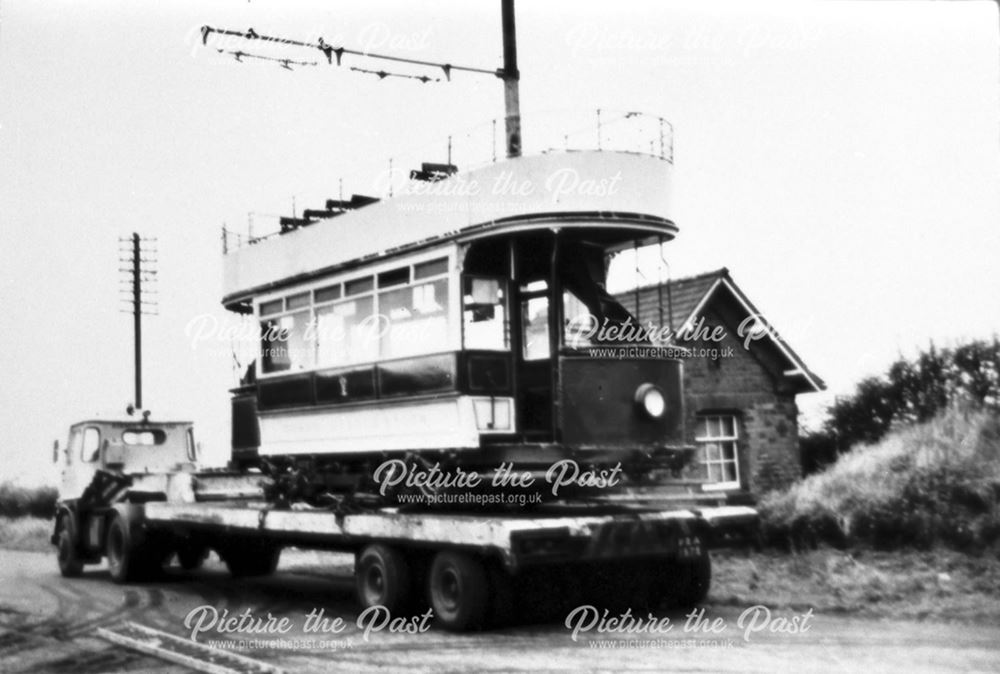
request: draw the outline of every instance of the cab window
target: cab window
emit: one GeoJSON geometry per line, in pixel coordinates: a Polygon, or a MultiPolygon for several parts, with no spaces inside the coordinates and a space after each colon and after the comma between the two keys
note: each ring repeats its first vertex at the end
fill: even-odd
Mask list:
{"type": "Polygon", "coordinates": [[[94,462],[99,458],[100,442],[100,433],[98,429],[94,427],[87,427],[84,431],[82,437],[82,442],[80,458],[86,462],[94,462]]]}
{"type": "Polygon", "coordinates": [[[128,430],[123,432],[122,437],[123,444],[137,446],[150,446],[162,444],[166,441],[166,433],[160,429],[143,429],[139,430],[128,430]]]}
{"type": "Polygon", "coordinates": [[[190,462],[195,462],[197,459],[197,447],[194,440],[193,429],[188,428],[186,434],[186,438],[187,456],[190,462]]]}

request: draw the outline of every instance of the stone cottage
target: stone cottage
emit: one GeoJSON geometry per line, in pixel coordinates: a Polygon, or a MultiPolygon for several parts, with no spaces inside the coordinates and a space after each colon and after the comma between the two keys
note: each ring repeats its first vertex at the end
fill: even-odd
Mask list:
{"type": "Polygon", "coordinates": [[[672,344],[684,347],[685,412],[687,441],[697,447],[696,459],[690,464],[688,477],[705,481],[703,491],[717,493],[731,503],[748,502],[766,491],[787,485],[801,474],[798,444],[796,395],[824,390],[825,384],[779,336],[730,276],[728,269],[723,269],[623,293],[616,297],[644,325],[671,326],[674,336],[672,344]]]}

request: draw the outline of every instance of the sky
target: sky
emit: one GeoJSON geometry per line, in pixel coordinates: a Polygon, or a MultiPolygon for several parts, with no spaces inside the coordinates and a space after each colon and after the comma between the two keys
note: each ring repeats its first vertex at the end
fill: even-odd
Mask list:
{"type": "MultiPolygon", "coordinates": [[[[192,322],[205,315],[221,322],[221,228],[262,231],[275,227],[277,217],[367,188],[388,157],[442,147],[446,136],[484,127],[503,114],[502,86],[495,76],[455,73],[449,83],[371,77],[348,67],[389,67],[364,59],[286,69],[262,60],[237,61],[216,48],[256,48],[241,42],[200,44],[202,24],[272,34],[415,58],[495,69],[502,65],[499,1],[307,3],[272,0],[147,3],[4,0],[0,5],[0,299],[5,321],[0,335],[0,480],[54,481],[50,448],[73,421],[99,414],[121,414],[133,397],[131,319],[119,301],[118,238],[134,231],[157,239],[158,315],[144,319],[144,401],[157,417],[194,419],[207,455],[220,461],[228,450],[228,388],[235,384],[230,340],[190,340],[192,322]]],[[[830,389],[798,398],[806,428],[818,424],[826,405],[893,361],[927,346],[993,336],[1000,326],[1000,194],[1000,53],[996,2],[940,2],[521,2],[516,7],[525,141],[547,119],[580,119],[597,108],[644,111],[667,118],[674,127],[674,213],[681,233],[665,248],[674,278],[728,266],[733,278],[830,389]]],[[[309,62],[324,60],[318,51],[257,51],[309,62]]],[[[439,71],[401,66],[394,71],[440,77],[439,71]]]]}

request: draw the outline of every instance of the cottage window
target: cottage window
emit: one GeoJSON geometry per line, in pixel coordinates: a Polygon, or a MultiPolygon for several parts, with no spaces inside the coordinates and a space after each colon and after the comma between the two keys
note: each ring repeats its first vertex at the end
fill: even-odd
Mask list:
{"type": "Polygon", "coordinates": [[[739,433],[739,419],[733,415],[707,415],[699,417],[695,439],[701,450],[701,461],[705,468],[708,482],[704,485],[704,489],[725,489],[738,488],[740,483],[738,453],[739,433]]]}

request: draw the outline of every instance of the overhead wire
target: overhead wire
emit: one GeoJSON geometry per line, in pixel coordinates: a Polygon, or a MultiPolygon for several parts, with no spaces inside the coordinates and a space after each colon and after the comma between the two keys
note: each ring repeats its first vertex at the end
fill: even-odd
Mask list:
{"type": "MultiPolygon", "coordinates": [[[[258,34],[252,27],[245,31],[217,28],[205,25],[201,29],[203,45],[207,45],[208,37],[213,34],[223,35],[253,41],[269,42],[312,49],[317,49],[323,53],[332,66],[335,56],[338,67],[342,64],[342,58],[344,54],[362,57],[436,68],[441,69],[446,80],[450,82],[452,70],[493,75],[504,80],[508,76],[503,69],[489,69],[382,54],[370,51],[330,45],[321,36],[315,43],[275,36],[258,34]]],[[[386,73],[387,76],[407,77],[423,81],[441,81],[438,79],[428,78],[424,80],[420,76],[386,73]]],[[[282,59],[252,55],[245,52],[238,52],[244,56],[255,56],[266,60],[283,61],[282,59]]],[[[386,71],[371,71],[353,68],[358,71],[379,74],[386,71]]]]}
{"type": "Polygon", "coordinates": [[[292,66],[317,66],[318,62],[309,62],[250,53],[239,50],[229,50],[217,48],[216,51],[220,53],[232,55],[239,62],[243,62],[243,58],[247,58],[275,62],[285,69],[292,70],[292,66]]]}
{"type": "Polygon", "coordinates": [[[441,78],[434,78],[424,75],[420,76],[416,75],[400,73],[388,72],[384,70],[374,70],[352,66],[349,70],[360,73],[376,75],[380,80],[389,77],[401,78],[418,80],[423,83],[432,82],[440,82],[441,78]]]}

